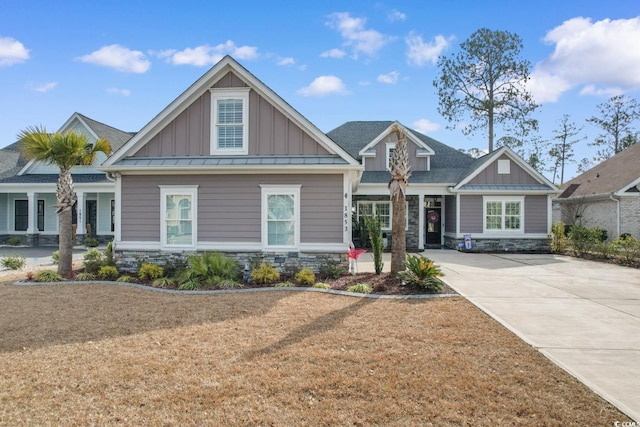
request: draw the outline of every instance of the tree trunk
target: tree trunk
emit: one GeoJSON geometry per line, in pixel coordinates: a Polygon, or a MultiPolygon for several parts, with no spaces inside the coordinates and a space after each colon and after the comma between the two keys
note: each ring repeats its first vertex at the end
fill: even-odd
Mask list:
{"type": "Polygon", "coordinates": [[[392,244],[391,273],[394,277],[399,272],[404,270],[404,263],[406,256],[406,243],[405,220],[405,214],[406,206],[405,197],[392,197],[393,220],[392,229],[392,244]]]}
{"type": "Polygon", "coordinates": [[[59,218],[59,253],[58,274],[66,278],[71,278],[73,274],[72,261],[73,236],[72,225],[72,212],[73,206],[76,200],[70,168],[61,168],[60,174],[58,179],[57,188],[58,209],[57,211],[59,218]]]}
{"type": "Polygon", "coordinates": [[[492,107],[488,112],[488,149],[489,153],[493,152],[494,148],[494,113],[492,107]]]}

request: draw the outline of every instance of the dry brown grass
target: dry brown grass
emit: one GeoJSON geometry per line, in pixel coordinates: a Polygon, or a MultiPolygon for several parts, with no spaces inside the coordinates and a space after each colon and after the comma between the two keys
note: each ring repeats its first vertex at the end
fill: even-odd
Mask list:
{"type": "Polygon", "coordinates": [[[629,419],[461,297],[426,300],[378,300],[314,293],[281,291],[217,295],[169,295],[118,286],[96,285],[16,286],[0,283],[0,425],[346,425],[608,425],[629,419]]]}

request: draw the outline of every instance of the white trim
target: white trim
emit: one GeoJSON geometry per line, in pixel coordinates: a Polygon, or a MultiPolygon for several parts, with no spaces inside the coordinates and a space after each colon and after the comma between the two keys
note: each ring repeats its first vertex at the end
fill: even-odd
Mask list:
{"type": "Polygon", "coordinates": [[[395,150],[396,144],[396,142],[387,142],[386,144],[385,142],[386,161],[385,166],[385,170],[390,170],[390,161],[392,156],[390,154],[391,149],[395,150]]]}
{"type": "Polygon", "coordinates": [[[198,185],[159,185],[160,191],[160,210],[161,244],[161,249],[166,250],[178,250],[183,249],[188,250],[190,249],[195,250],[197,245],[198,203],[198,185]],[[187,195],[191,197],[191,204],[190,208],[191,218],[191,244],[174,244],[168,243],[166,220],[166,198],[171,195],[187,195]]]}
{"type": "Polygon", "coordinates": [[[115,240],[115,247],[119,250],[135,250],[158,251],[162,250],[160,241],[123,241],[115,240]]]}
{"type": "MultiPolygon", "coordinates": [[[[418,228],[419,230],[418,249],[423,250],[425,246],[425,235],[426,231],[425,226],[425,205],[424,201],[426,195],[422,194],[418,196],[419,204],[419,208],[418,228]]],[[[444,198],[442,203],[444,205],[444,198]]]]}
{"type": "Polygon", "coordinates": [[[461,222],[460,214],[461,216],[460,207],[460,201],[461,195],[459,194],[455,194],[456,206],[456,218],[455,233],[458,234],[460,229],[460,220],[461,222]]]}
{"type": "Polygon", "coordinates": [[[249,96],[250,88],[247,87],[243,88],[210,88],[211,95],[210,140],[210,155],[248,155],[249,127],[249,96]],[[238,149],[218,148],[218,125],[217,121],[218,105],[219,100],[242,100],[242,148],[238,149]]]}
{"type": "Polygon", "coordinates": [[[497,174],[502,175],[508,175],[510,174],[511,164],[511,160],[509,159],[498,159],[497,162],[497,174]]]}
{"type": "Polygon", "coordinates": [[[115,182],[116,190],[114,194],[115,200],[115,215],[114,222],[115,220],[114,235],[114,241],[120,242],[122,238],[121,225],[122,211],[121,213],[122,203],[122,179],[121,175],[117,174],[115,176],[115,182]]]}
{"type": "Polygon", "coordinates": [[[301,185],[282,185],[260,184],[261,190],[261,240],[263,251],[296,250],[300,247],[300,229],[301,231],[300,201],[301,185]],[[294,245],[278,246],[268,244],[268,195],[291,195],[294,199],[294,245]]]}
{"type": "MultiPolygon", "coordinates": [[[[365,147],[360,150],[358,154],[361,156],[371,156],[371,154],[366,152],[370,149],[374,147],[391,133],[393,126],[397,125],[402,128],[408,141],[412,142],[426,151],[426,153],[421,153],[418,155],[419,157],[424,156],[434,155],[435,151],[420,139],[413,134],[410,129],[407,128],[397,121],[394,121],[391,125],[378,135],[375,139],[368,143],[365,147]]],[[[372,155],[375,157],[375,154],[372,155]]]]}
{"type": "MultiPolygon", "coordinates": [[[[640,177],[637,178],[630,183],[614,193],[615,196],[629,196],[630,194],[626,193],[627,191],[633,187],[636,187],[640,186],[640,177]]],[[[633,193],[631,194],[637,196],[639,194],[637,193],[633,193]]]]}
{"type": "Polygon", "coordinates": [[[229,251],[236,252],[253,251],[257,252],[262,251],[263,248],[261,242],[197,242],[197,250],[214,251],[229,251]]]}
{"type": "Polygon", "coordinates": [[[525,196],[483,196],[483,213],[482,217],[483,225],[483,235],[504,235],[513,237],[513,235],[525,235],[525,196]],[[486,207],[488,202],[501,202],[501,230],[487,230],[486,225],[486,215],[487,217],[486,207]],[[505,224],[504,224],[506,215],[505,212],[505,202],[520,202],[520,228],[516,229],[504,229],[505,224]]]}
{"type": "Polygon", "coordinates": [[[166,107],[154,118],[148,123],[133,137],[103,163],[107,168],[123,158],[133,154],[148,142],[162,129],[184,111],[197,99],[230,71],[232,71],[259,95],[264,98],[277,108],[282,114],[302,129],[308,132],[310,136],[324,148],[332,154],[337,154],[352,166],[361,166],[360,163],[334,142],[307,119],[294,109],[276,93],[264,84],[232,58],[230,56],[226,56],[221,60],[166,107]]]}

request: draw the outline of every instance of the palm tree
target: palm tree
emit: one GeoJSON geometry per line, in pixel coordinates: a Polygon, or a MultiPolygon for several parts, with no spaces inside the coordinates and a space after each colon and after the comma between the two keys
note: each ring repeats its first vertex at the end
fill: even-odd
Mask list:
{"type": "Polygon", "coordinates": [[[388,186],[390,190],[392,205],[392,247],[391,274],[394,276],[404,269],[404,263],[406,255],[406,238],[405,227],[406,205],[406,189],[410,175],[410,170],[405,132],[398,124],[393,124],[392,131],[396,136],[397,140],[394,151],[390,160],[390,167],[391,179],[388,186]]]}
{"type": "Polygon", "coordinates": [[[64,277],[70,278],[72,274],[72,209],[77,199],[73,186],[71,171],[72,167],[79,165],[91,165],[99,151],[108,155],[112,152],[110,144],[105,138],[98,139],[94,144],[90,144],[86,135],[71,131],[63,133],[47,133],[44,127],[29,127],[18,135],[21,145],[22,153],[27,159],[41,161],[58,166],[60,170],[57,185],[57,211],[59,218],[59,253],[58,274],[64,277]]]}

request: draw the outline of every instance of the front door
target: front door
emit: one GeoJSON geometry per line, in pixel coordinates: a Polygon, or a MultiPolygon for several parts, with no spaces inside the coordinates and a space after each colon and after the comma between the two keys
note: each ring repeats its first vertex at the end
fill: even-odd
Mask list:
{"type": "Polygon", "coordinates": [[[91,236],[91,237],[95,236],[96,232],[97,216],[97,200],[86,200],[86,222],[87,236],[91,236]]]}
{"type": "Polygon", "coordinates": [[[426,210],[426,224],[425,247],[440,247],[441,243],[441,207],[427,207],[426,210]]]}

